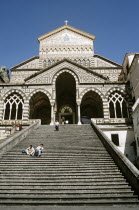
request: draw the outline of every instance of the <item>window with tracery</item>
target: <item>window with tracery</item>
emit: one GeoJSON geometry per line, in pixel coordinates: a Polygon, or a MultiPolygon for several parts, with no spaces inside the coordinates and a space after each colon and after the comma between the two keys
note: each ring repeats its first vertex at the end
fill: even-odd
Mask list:
{"type": "Polygon", "coordinates": [[[23,99],[20,94],[17,93],[13,93],[11,94],[5,99],[4,104],[4,110],[3,119],[6,120],[20,120],[22,119],[23,107],[24,103],[23,99]]]}
{"type": "Polygon", "coordinates": [[[110,118],[128,118],[128,115],[127,102],[121,93],[117,92],[113,92],[109,97],[109,106],[110,118]]]}

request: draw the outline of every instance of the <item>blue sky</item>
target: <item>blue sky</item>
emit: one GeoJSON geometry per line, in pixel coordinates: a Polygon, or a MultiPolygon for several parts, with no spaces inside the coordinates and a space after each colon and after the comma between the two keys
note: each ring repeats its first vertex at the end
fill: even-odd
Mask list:
{"type": "Polygon", "coordinates": [[[39,44],[37,40],[37,37],[64,25],[64,20],[69,20],[69,25],[92,34],[96,36],[95,45],[95,54],[98,54],[116,62],[122,64],[125,54],[131,52],[139,52],[139,0],[68,0],[70,1],[62,0],[0,0],[0,66],[5,66],[9,68],[33,56],[38,55],[39,51],[39,44]]]}

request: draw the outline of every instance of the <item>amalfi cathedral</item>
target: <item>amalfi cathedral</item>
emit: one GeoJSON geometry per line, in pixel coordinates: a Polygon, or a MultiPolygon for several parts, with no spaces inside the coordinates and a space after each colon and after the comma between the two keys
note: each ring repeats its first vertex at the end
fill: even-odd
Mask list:
{"type": "Polygon", "coordinates": [[[134,134],[131,117],[133,103],[134,105],[135,98],[131,93],[129,84],[126,77],[128,61],[135,56],[131,54],[126,54],[123,66],[102,56],[95,53],[94,44],[95,36],[66,24],[65,25],[43,35],[38,37],[39,47],[39,51],[38,55],[30,58],[10,68],[11,76],[6,76],[6,72],[1,67],[0,101],[0,121],[1,125],[11,125],[14,123],[19,122],[23,125],[28,125],[36,119],[41,119],[41,125],[53,125],[57,119],[60,123],[63,118],[70,124],[75,124],[79,125],[90,122],[88,120],[93,120],[103,131],[131,161],[135,161],[134,148],[134,134]]]}
{"type": "Polygon", "coordinates": [[[38,55],[30,58],[8,69],[4,66],[0,66],[0,206],[25,207],[34,208],[50,206],[68,207],[77,206],[85,208],[88,206],[94,209],[99,206],[109,208],[114,207],[137,207],[139,203],[139,86],[139,53],[126,53],[122,65],[115,62],[95,53],[94,44],[95,36],[71,26],[65,20],[65,25],[38,37],[39,47],[39,51],[38,55]]]}

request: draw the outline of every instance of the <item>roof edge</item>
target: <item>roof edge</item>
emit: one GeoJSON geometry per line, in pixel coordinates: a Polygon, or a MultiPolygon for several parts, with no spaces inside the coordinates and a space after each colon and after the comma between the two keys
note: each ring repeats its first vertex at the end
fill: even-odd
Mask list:
{"type": "Polygon", "coordinates": [[[111,60],[97,54],[94,54],[94,57],[102,58],[104,60],[111,63],[112,64],[117,65],[117,66],[122,68],[122,65],[119,64],[111,60]]]}
{"type": "Polygon", "coordinates": [[[12,70],[13,70],[29,62],[30,61],[31,61],[38,58],[39,60],[39,56],[34,56],[30,58],[14,66],[9,69],[12,70]]]}

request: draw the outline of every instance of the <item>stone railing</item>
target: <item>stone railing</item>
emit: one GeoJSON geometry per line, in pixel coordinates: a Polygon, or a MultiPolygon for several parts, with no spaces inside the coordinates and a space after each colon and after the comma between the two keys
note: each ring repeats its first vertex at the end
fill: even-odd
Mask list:
{"type": "Polygon", "coordinates": [[[107,119],[103,118],[92,118],[91,121],[92,119],[95,124],[122,124],[131,123],[132,122],[131,119],[127,118],[111,118],[107,119]]]}
{"type": "Polygon", "coordinates": [[[0,155],[1,157],[3,153],[4,154],[7,151],[11,149],[13,147],[18,143],[24,139],[32,130],[38,128],[40,125],[40,120],[36,120],[36,122],[35,122],[29,126],[23,129],[14,135],[15,136],[10,137],[0,144],[0,155]]]}
{"type": "Polygon", "coordinates": [[[125,177],[132,187],[136,192],[138,195],[139,193],[139,171],[127,158],[124,154],[120,151],[119,150],[108,138],[101,130],[92,120],[92,126],[99,138],[102,142],[105,147],[121,171],[122,173],[125,177]]]}
{"type": "Polygon", "coordinates": [[[0,126],[6,125],[4,126],[8,125],[12,125],[10,126],[19,124],[24,125],[30,125],[38,121],[38,119],[29,119],[28,121],[18,120],[1,120],[0,122],[0,126]]]}

